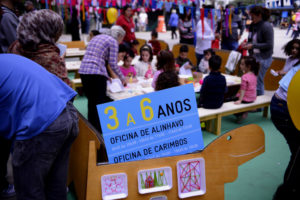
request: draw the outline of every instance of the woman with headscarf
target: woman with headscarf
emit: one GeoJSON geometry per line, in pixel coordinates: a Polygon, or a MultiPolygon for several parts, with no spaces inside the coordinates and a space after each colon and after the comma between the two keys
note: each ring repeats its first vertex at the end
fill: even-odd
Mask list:
{"type": "Polygon", "coordinates": [[[111,100],[106,94],[107,84],[107,80],[110,79],[107,68],[109,64],[109,66],[113,71],[121,80],[124,85],[126,84],[125,79],[117,64],[118,60],[118,51],[119,45],[122,41],[125,35],[125,32],[122,27],[115,25],[105,33],[95,36],[89,43],[85,54],[80,67],[79,72],[82,82],[84,91],[87,97],[88,101],[88,119],[91,124],[101,132],[101,128],[97,111],[96,105],[108,102],[111,100]]]}
{"type": "Polygon", "coordinates": [[[53,11],[46,9],[43,10],[38,10],[30,12],[24,15],[17,29],[17,39],[10,47],[8,51],[10,53],[18,54],[28,58],[34,61],[42,66],[47,70],[57,76],[70,86],[72,85],[67,75],[67,71],[64,60],[60,55],[60,50],[55,44],[59,38],[62,34],[64,25],[62,18],[58,14],[53,11]]]}

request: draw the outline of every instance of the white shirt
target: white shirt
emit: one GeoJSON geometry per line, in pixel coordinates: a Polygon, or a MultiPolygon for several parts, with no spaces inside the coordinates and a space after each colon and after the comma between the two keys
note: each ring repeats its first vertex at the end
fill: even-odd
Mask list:
{"type": "Polygon", "coordinates": [[[147,22],[147,18],[148,18],[147,14],[142,12],[142,13],[139,14],[139,22],[142,23],[146,23],[147,22]]]}
{"type": "Polygon", "coordinates": [[[211,27],[208,22],[208,20],[206,17],[204,20],[204,34],[202,31],[202,20],[199,20],[197,24],[196,31],[197,37],[196,50],[195,48],[196,53],[201,54],[203,55],[204,53],[203,51],[207,49],[211,48],[211,43],[215,38],[214,33],[211,27]]]}

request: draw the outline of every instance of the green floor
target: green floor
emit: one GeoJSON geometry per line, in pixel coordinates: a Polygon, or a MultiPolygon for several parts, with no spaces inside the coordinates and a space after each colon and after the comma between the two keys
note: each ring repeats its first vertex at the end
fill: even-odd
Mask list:
{"type": "MultiPolygon", "coordinates": [[[[284,139],[271,122],[270,118],[266,119],[262,117],[262,113],[249,113],[248,117],[243,124],[236,124],[234,115],[222,118],[222,133],[223,133],[247,124],[256,124],[262,127],[265,133],[265,140],[266,144],[265,153],[253,159],[239,167],[239,174],[237,179],[232,183],[225,184],[225,200],[267,200],[271,199],[277,187],[282,181],[284,172],[288,162],[290,154],[288,147],[284,139]]],[[[87,115],[87,101],[85,97],[78,96],[74,103],[78,110],[86,117],[87,115]]],[[[203,136],[205,146],[207,145],[217,137],[214,134],[204,131],[203,136]]],[[[69,194],[68,199],[71,200],[75,199],[73,194],[69,194]]]]}

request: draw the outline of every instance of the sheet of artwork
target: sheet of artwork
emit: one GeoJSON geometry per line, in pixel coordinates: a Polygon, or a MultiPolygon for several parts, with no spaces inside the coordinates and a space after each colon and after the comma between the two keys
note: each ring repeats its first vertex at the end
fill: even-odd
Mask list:
{"type": "Polygon", "coordinates": [[[155,192],[169,190],[172,188],[172,171],[170,167],[165,167],[163,168],[157,168],[153,169],[141,170],[138,173],[138,181],[139,193],[142,194],[155,192]]]}
{"type": "Polygon", "coordinates": [[[120,174],[115,174],[105,175],[101,177],[102,197],[104,200],[108,200],[125,198],[128,196],[128,192],[127,175],[124,173],[118,173],[120,174]]]}
{"type": "Polygon", "coordinates": [[[205,194],[206,190],[205,175],[205,162],[203,158],[196,158],[198,159],[183,160],[178,162],[177,165],[178,190],[178,194],[180,198],[185,198],[189,197],[202,195],[205,194]]]}

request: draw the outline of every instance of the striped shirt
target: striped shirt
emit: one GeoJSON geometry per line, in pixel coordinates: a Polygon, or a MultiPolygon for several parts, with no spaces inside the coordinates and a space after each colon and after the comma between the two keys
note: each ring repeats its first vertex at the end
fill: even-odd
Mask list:
{"type": "Polygon", "coordinates": [[[93,38],[89,43],[87,47],[87,49],[78,72],[80,74],[97,74],[105,76],[109,78],[106,67],[106,63],[108,63],[113,71],[116,73],[121,80],[124,80],[124,77],[117,64],[118,52],[118,42],[112,37],[108,35],[102,34],[104,35],[98,35],[93,38]]]}

